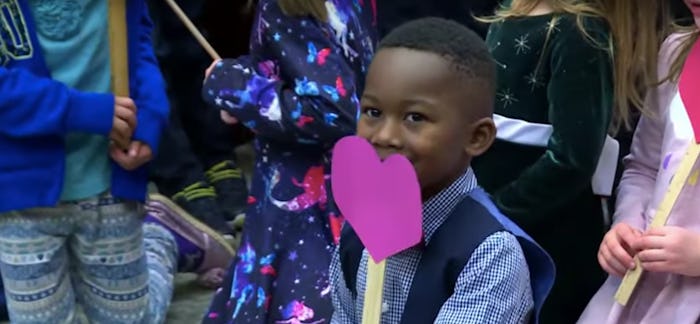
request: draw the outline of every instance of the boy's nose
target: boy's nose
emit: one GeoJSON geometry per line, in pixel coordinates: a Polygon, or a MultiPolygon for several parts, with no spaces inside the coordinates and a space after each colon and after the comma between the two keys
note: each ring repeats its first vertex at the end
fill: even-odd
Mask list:
{"type": "Polygon", "coordinates": [[[373,145],[382,159],[393,153],[397,153],[400,149],[402,145],[401,131],[401,127],[400,123],[390,121],[386,121],[379,126],[372,137],[371,141],[373,145]]]}

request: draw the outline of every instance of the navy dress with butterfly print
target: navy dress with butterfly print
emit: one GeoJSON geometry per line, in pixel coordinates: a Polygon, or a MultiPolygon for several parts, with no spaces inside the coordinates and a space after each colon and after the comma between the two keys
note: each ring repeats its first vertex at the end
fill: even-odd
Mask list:
{"type": "Polygon", "coordinates": [[[372,57],[376,40],[374,0],[329,0],[325,3],[329,16],[328,22],[319,22],[310,17],[298,18],[284,16],[275,0],[262,0],[258,5],[251,40],[251,55],[227,60],[218,63],[204,84],[203,95],[208,103],[225,110],[255,133],[256,164],[241,245],[236,258],[222,287],[216,293],[209,310],[204,317],[204,323],[289,323],[293,324],[329,322],[332,311],[328,270],[332,252],[339,238],[342,219],[330,198],[329,171],[330,152],[336,141],[342,137],[354,134],[359,111],[359,101],[365,72],[372,57]]]}

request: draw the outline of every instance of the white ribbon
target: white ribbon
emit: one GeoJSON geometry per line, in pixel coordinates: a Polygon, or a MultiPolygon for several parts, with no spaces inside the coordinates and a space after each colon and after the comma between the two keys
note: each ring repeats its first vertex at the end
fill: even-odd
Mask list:
{"type": "MultiPolygon", "coordinates": [[[[497,138],[504,141],[514,143],[539,147],[547,147],[547,143],[553,132],[553,127],[548,124],[535,123],[494,114],[493,118],[497,128],[497,138]]],[[[609,197],[612,193],[615,176],[617,169],[620,150],[618,141],[608,135],[606,138],[596,169],[591,182],[593,191],[597,195],[609,197]]]]}

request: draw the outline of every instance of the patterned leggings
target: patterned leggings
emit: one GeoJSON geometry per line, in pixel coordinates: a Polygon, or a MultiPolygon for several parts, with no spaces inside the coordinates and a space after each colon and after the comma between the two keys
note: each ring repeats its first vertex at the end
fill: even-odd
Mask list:
{"type": "Polygon", "coordinates": [[[143,224],[143,209],[140,204],[120,202],[107,195],[78,202],[62,204],[54,208],[39,208],[0,214],[0,270],[4,283],[11,323],[163,323],[171,299],[173,286],[172,282],[176,267],[176,242],[170,233],[157,225],[143,224]]]}

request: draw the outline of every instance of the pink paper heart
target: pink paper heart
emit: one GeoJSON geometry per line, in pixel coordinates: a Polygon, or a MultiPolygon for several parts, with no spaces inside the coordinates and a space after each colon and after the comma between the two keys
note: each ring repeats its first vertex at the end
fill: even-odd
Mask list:
{"type": "Polygon", "coordinates": [[[700,41],[696,41],[687,58],[679,80],[679,92],[689,117],[695,135],[696,143],[700,143],[700,93],[698,90],[698,86],[700,83],[700,41]]]}
{"type": "Polygon", "coordinates": [[[381,162],[374,148],[364,139],[356,136],[349,136],[338,141],[333,152],[331,178],[331,184],[334,198],[342,214],[353,228],[375,262],[379,262],[420,242],[422,238],[422,207],[420,189],[415,170],[409,161],[402,155],[392,155],[381,162]]]}

